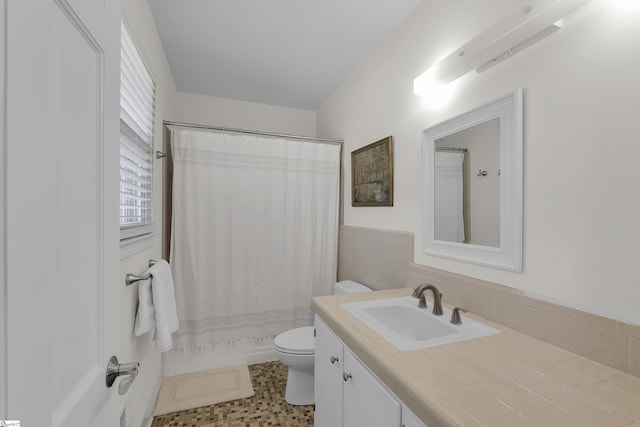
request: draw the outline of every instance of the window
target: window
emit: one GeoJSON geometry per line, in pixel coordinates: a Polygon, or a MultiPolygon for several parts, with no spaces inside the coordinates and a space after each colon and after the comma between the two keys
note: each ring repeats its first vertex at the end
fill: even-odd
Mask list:
{"type": "Polygon", "coordinates": [[[154,122],[155,84],[129,34],[125,26],[121,24],[121,65],[120,130],[120,241],[152,233],[152,210],[153,158],[152,159],[154,122]]]}

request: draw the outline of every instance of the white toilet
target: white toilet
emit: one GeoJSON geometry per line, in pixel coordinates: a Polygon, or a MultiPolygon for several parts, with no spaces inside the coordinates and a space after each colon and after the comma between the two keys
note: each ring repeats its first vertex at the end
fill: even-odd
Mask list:
{"type": "MultiPolygon", "coordinates": [[[[314,326],[295,328],[284,332],[275,337],[274,344],[276,357],[288,367],[288,374],[285,395],[285,400],[292,405],[310,405],[314,403],[314,363],[315,347],[314,326]]],[[[335,284],[334,289],[335,294],[368,292],[372,290],[361,284],[350,280],[345,280],[335,284]]]]}

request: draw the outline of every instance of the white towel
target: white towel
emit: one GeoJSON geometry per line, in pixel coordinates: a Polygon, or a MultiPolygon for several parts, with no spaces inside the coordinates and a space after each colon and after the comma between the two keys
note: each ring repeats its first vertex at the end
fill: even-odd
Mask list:
{"type": "Polygon", "coordinates": [[[165,352],[171,349],[172,345],[171,333],[178,330],[178,320],[175,297],[174,286],[170,267],[166,260],[159,260],[143,274],[150,274],[151,278],[139,282],[139,303],[135,326],[135,334],[139,336],[148,332],[155,328],[155,333],[154,337],[156,348],[159,352],[165,352]]]}

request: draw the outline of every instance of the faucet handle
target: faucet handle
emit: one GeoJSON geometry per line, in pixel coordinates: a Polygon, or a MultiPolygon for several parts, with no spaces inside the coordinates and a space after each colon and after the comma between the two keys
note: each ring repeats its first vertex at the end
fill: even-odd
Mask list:
{"type": "Polygon", "coordinates": [[[452,312],[451,318],[450,322],[455,325],[461,325],[462,323],[461,317],[459,313],[461,311],[466,313],[468,311],[459,307],[455,307],[452,312]]]}
{"type": "Polygon", "coordinates": [[[426,285],[427,284],[422,284],[420,285],[419,285],[414,289],[412,295],[410,295],[414,298],[418,298],[420,297],[420,293],[426,285]]]}

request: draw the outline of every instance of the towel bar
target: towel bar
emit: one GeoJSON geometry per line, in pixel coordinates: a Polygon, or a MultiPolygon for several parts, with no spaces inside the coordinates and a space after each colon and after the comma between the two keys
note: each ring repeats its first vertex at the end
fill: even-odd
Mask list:
{"type": "MultiPolygon", "coordinates": [[[[127,274],[125,278],[125,282],[127,286],[131,285],[141,280],[145,280],[150,278],[151,276],[150,274],[144,275],[140,275],[130,274],[131,273],[127,274]]],[[[149,263],[148,262],[149,267],[153,266],[156,262],[155,260],[151,259],[150,258],[149,263]]]]}

